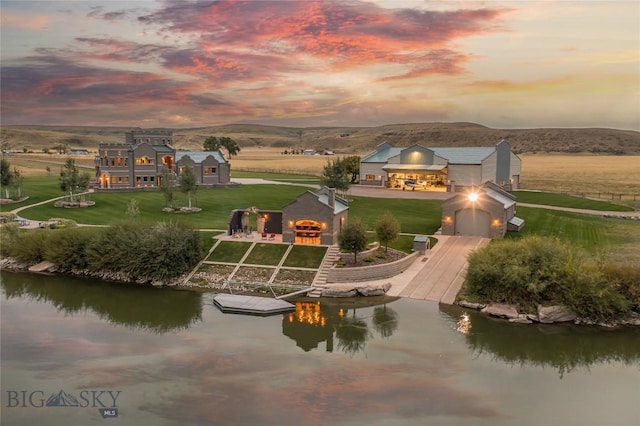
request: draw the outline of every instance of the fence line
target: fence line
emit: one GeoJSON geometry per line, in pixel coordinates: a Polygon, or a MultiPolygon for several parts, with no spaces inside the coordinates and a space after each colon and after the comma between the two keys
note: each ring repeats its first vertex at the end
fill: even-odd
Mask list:
{"type": "Polygon", "coordinates": [[[599,192],[565,192],[560,193],[567,195],[572,195],[581,197],[586,198],[595,198],[604,200],[621,201],[636,201],[640,200],[640,194],[628,193],[599,192]]]}

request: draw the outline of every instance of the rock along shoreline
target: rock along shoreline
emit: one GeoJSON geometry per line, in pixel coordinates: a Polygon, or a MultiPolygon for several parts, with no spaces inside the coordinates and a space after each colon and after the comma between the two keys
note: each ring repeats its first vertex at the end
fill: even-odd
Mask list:
{"type": "Polygon", "coordinates": [[[592,321],[584,318],[579,317],[565,307],[560,305],[554,305],[548,306],[538,305],[536,314],[526,313],[520,313],[515,306],[507,304],[495,303],[483,304],[470,302],[462,300],[455,303],[461,307],[476,310],[489,316],[507,320],[512,323],[527,324],[531,324],[535,323],[544,324],[565,323],[572,322],[576,325],[593,325],[602,327],[613,328],[623,326],[640,326],[640,315],[634,312],[629,318],[604,323],[592,321]]]}

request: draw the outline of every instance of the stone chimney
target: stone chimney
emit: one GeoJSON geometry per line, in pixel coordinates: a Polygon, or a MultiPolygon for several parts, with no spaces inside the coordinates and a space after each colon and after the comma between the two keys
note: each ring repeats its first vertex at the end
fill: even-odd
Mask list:
{"type": "Polygon", "coordinates": [[[329,188],[328,197],[328,205],[332,207],[335,207],[335,188],[329,188]]]}

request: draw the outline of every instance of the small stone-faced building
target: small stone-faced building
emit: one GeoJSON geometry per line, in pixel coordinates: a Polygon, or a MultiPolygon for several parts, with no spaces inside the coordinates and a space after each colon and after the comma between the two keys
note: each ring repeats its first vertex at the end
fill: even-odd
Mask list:
{"type": "Polygon", "coordinates": [[[457,194],[442,203],[442,235],[479,236],[491,238],[502,238],[509,231],[519,231],[524,225],[524,220],[515,216],[516,210],[516,204],[515,197],[502,189],[499,185],[487,181],[483,185],[470,189],[466,192],[457,194]]]}
{"type": "Polygon", "coordinates": [[[324,187],[314,192],[308,191],[298,196],[295,200],[284,206],[282,213],[282,238],[283,242],[306,244],[332,245],[337,243],[340,230],[346,225],[348,214],[348,202],[335,194],[335,189],[324,187]]]}
{"type": "Polygon", "coordinates": [[[228,184],[230,181],[230,165],[219,150],[215,151],[176,151],[175,157],[177,166],[178,173],[181,174],[185,167],[190,167],[195,174],[198,185],[205,186],[212,186],[222,184],[228,184]]]}

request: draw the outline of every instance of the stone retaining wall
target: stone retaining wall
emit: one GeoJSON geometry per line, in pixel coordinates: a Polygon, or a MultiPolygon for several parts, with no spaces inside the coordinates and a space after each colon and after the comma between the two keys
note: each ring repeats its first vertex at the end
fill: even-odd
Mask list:
{"type": "Polygon", "coordinates": [[[337,268],[335,266],[330,269],[327,276],[327,283],[352,282],[376,280],[388,278],[399,274],[409,267],[419,255],[417,252],[415,252],[397,261],[383,264],[359,267],[337,268]]]}

